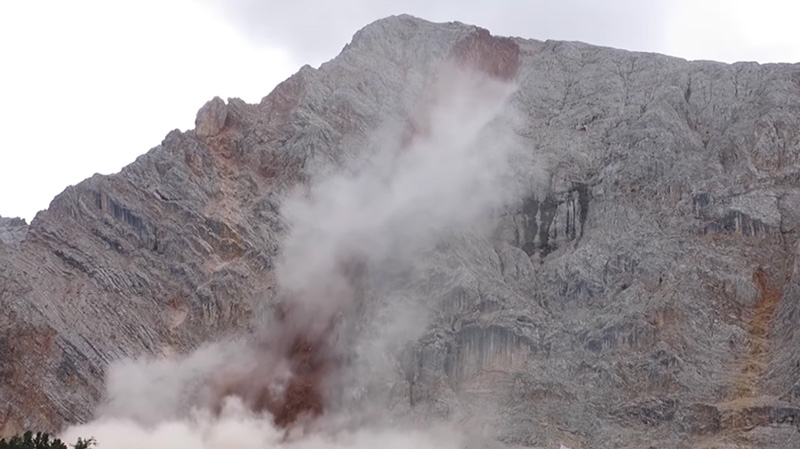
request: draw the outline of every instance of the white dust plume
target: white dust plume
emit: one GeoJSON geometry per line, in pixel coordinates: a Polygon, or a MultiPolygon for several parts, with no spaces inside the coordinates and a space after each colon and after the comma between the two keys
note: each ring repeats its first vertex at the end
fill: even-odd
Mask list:
{"type": "MultiPolygon", "coordinates": [[[[516,86],[475,73],[452,69],[443,71],[432,88],[423,117],[416,117],[415,134],[407,146],[389,142],[356,165],[311,181],[302,191],[286,200],[281,211],[289,229],[282,247],[282,258],[276,268],[279,289],[289,305],[296,305],[302,316],[271,323],[275,326],[309,326],[309,329],[267,332],[273,338],[297,338],[305,332],[322,339],[333,318],[360,296],[349,263],[373,273],[386,264],[410,266],[451,232],[470,232],[488,223],[487,217],[518,200],[523,189],[517,171],[535,168],[513,133],[515,115],[508,105],[516,86]]],[[[369,426],[353,430],[320,425],[288,430],[275,425],[270,406],[258,407],[251,405],[267,396],[266,403],[290,390],[299,365],[293,363],[293,343],[268,342],[264,347],[238,342],[210,344],[183,358],[118,362],[109,369],[106,400],[99,408],[96,421],[67,429],[61,437],[67,441],[94,436],[102,449],[148,448],[193,449],[267,449],[399,448],[443,449],[465,446],[456,433],[431,429],[411,430],[369,426]],[[215,398],[214,382],[232,378],[243,384],[233,389],[239,397],[215,398]],[[262,398],[255,402],[246,396],[252,393],[262,398]]],[[[365,345],[379,358],[392,341],[413,335],[425,324],[424,318],[410,310],[403,318],[371,335],[365,345]]],[[[313,339],[309,344],[316,352],[329,350],[328,346],[318,346],[313,339]]]]}

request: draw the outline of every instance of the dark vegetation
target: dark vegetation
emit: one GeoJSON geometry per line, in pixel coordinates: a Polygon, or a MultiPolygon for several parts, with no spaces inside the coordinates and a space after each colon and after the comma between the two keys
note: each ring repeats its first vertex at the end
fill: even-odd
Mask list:
{"type": "Polygon", "coordinates": [[[67,445],[59,439],[51,439],[50,434],[39,432],[34,435],[32,431],[28,431],[21,435],[16,435],[7,440],[5,439],[0,439],[0,449],[89,449],[95,446],[96,442],[93,438],[85,439],[79,438],[75,444],[67,445]]]}

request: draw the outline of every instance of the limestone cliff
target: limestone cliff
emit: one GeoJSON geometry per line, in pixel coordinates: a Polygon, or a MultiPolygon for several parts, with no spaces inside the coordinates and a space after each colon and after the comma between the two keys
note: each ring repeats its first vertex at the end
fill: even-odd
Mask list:
{"type": "Polygon", "coordinates": [[[214,98],[198,112],[196,130],[169,133],[162,143],[113,176],[95,176],[67,189],[30,223],[0,220],[0,434],[87,420],[102,393],[103,372],[110,361],[126,356],[183,354],[206,340],[245,331],[275,296],[273,266],[286,230],[280,200],[320,164],[337,165],[364,152],[374,131],[388,123],[403,123],[410,139],[424,131],[417,122],[427,88],[444,61],[453,60],[520,86],[510,102],[522,118],[518,137],[547,171],[544,185],[531,187],[523,202],[499,214],[493,238],[452,238],[432,256],[434,282],[427,286],[435,318],[422,338],[397,356],[399,370],[385,399],[397,413],[458,417],[492,426],[499,440],[509,445],[550,447],[560,441],[577,448],[694,447],[800,448],[800,331],[800,273],[796,264],[800,211],[800,65],[694,62],[654,54],[634,53],[578,43],[498,38],[477,27],[457,23],[433,24],[407,15],[380,20],[359,31],[338,57],[316,69],[305,66],[257,104],[214,98]]]}

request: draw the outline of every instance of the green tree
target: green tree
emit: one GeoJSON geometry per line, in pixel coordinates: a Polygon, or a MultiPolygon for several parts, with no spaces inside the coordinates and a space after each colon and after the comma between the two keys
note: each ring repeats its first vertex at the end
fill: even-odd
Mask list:
{"type": "Polygon", "coordinates": [[[94,438],[85,439],[79,438],[75,444],[68,446],[58,438],[52,439],[48,433],[38,432],[34,435],[32,431],[28,431],[21,435],[17,435],[7,439],[0,439],[0,449],[91,449],[96,443],[94,438]]]}

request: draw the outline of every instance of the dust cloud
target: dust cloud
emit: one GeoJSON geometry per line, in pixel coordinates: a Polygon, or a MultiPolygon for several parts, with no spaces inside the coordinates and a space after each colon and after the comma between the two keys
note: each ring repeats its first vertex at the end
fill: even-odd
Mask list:
{"type": "Polygon", "coordinates": [[[275,312],[258,334],[246,339],[211,343],[181,358],[122,361],[111,366],[107,376],[107,393],[94,422],[66,429],[62,439],[94,436],[102,448],[279,448],[434,448],[465,447],[461,435],[443,428],[410,429],[399,424],[354,426],[347,420],[347,410],[334,402],[337,390],[365,385],[374,372],[352,368],[352,351],[360,347],[360,366],[381,365],[397,342],[414,340],[428,323],[424,310],[396,309],[390,321],[371,326],[358,323],[360,310],[373,299],[375,280],[399,268],[413,269],[417,261],[451,233],[488,231],[492,214],[516,201],[526,188],[518,171],[537,172],[513,133],[516,118],[508,103],[516,89],[513,84],[460,68],[447,66],[429,87],[422,114],[413,118],[411,138],[386,142],[350,165],[314,178],[286,199],[281,210],[289,230],[276,269],[279,291],[275,312]]]}

